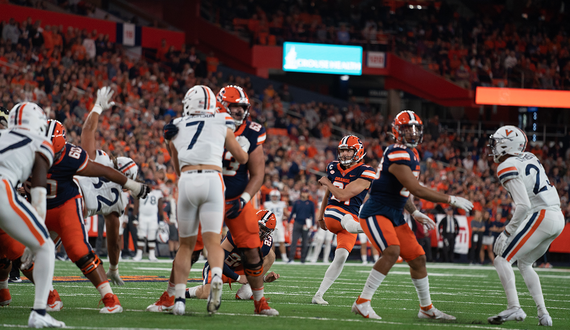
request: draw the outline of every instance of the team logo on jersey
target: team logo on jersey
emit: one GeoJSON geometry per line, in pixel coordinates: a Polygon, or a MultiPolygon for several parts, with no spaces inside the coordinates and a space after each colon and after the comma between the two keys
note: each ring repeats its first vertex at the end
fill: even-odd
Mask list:
{"type": "Polygon", "coordinates": [[[335,172],[336,171],[332,170],[331,169],[330,174],[334,174],[335,172]]]}

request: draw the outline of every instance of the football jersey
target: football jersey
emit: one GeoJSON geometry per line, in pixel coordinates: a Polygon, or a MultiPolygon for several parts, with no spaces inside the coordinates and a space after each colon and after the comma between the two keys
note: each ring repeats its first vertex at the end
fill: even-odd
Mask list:
{"type": "Polygon", "coordinates": [[[54,160],[54,152],[53,147],[50,141],[44,137],[38,134],[34,134],[27,130],[16,128],[11,129],[0,130],[0,178],[5,178],[15,187],[19,181],[22,183],[26,181],[31,174],[35,162],[36,152],[39,152],[46,160],[50,167],[54,160]]]}
{"type": "MultiPolygon", "coordinates": [[[[249,180],[249,176],[247,164],[240,164],[228,150],[224,150],[223,159],[223,176],[226,189],[225,195],[226,199],[232,199],[239,196],[244,192],[249,180]]],[[[264,127],[256,122],[247,121],[241,125],[235,133],[236,138],[247,138],[250,143],[248,154],[251,154],[257,147],[265,142],[266,138],[266,131],[264,127]]]]}
{"type": "MultiPolygon", "coordinates": [[[[360,178],[371,182],[375,179],[376,175],[373,168],[362,163],[358,163],[344,170],[338,161],[332,161],[327,167],[327,177],[335,187],[343,189],[352,182],[360,178]]],[[[327,205],[336,206],[341,208],[352,214],[357,215],[365,197],[369,189],[366,189],[361,192],[350,199],[346,201],[339,201],[333,194],[329,194],[329,197],[327,205]]]]}
{"type": "Polygon", "coordinates": [[[178,129],[178,133],[172,140],[178,153],[178,158],[180,169],[187,165],[213,165],[222,167],[222,157],[224,150],[225,141],[228,127],[233,130],[235,126],[233,119],[226,113],[216,113],[214,114],[192,115],[176,119],[172,122],[178,129]]]}
{"type": "Polygon", "coordinates": [[[270,211],[274,213],[275,216],[278,223],[282,221],[284,213],[284,209],[288,207],[284,201],[279,201],[275,202],[271,201],[267,201],[265,202],[264,203],[263,208],[270,211]]]}
{"type": "MultiPolygon", "coordinates": [[[[242,262],[240,250],[237,247],[233,240],[232,236],[230,232],[228,232],[226,238],[233,247],[233,249],[231,252],[225,251],[225,258],[224,263],[228,266],[233,270],[234,270],[242,266],[242,262]]],[[[263,241],[263,245],[261,247],[262,256],[264,257],[270,252],[273,245],[273,239],[270,235],[263,241]]]]}
{"type": "Polygon", "coordinates": [[[139,199],[139,215],[148,216],[158,216],[158,205],[159,199],[163,198],[163,194],[161,190],[157,189],[153,189],[147,196],[145,199],[139,199]]]}
{"type": "MultiPolygon", "coordinates": [[[[122,186],[103,177],[91,177],[75,176],[75,179],[79,185],[82,193],[88,216],[92,216],[96,214],[107,215],[116,212],[119,216],[123,215],[125,208],[128,204],[128,196],[126,200],[122,190],[122,186]]],[[[101,150],[97,150],[97,155],[94,161],[102,165],[114,168],[113,162],[107,154],[101,150]]]]}
{"type": "Polygon", "coordinates": [[[503,187],[508,180],[519,177],[523,181],[531,204],[531,212],[535,212],[543,209],[560,210],[560,199],[556,189],[549,181],[544,169],[537,157],[533,153],[525,152],[519,156],[509,157],[497,167],[497,175],[503,187]]]}
{"type": "Polygon", "coordinates": [[[370,196],[369,200],[364,204],[360,212],[360,218],[365,218],[376,215],[383,215],[390,219],[396,226],[406,224],[403,215],[404,207],[409,197],[410,193],[388,169],[393,164],[404,165],[409,166],[415,177],[418,178],[420,173],[420,160],[416,149],[409,148],[400,144],[394,144],[386,148],[383,155],[376,174],[377,179],[373,181],[369,192],[370,196]]]}
{"type": "Polygon", "coordinates": [[[58,207],[79,194],[79,190],[73,179],[75,174],[79,174],[87,166],[89,159],[86,151],[80,147],[66,143],[65,148],[60,158],[54,162],[47,175],[47,209],[58,207]]]}

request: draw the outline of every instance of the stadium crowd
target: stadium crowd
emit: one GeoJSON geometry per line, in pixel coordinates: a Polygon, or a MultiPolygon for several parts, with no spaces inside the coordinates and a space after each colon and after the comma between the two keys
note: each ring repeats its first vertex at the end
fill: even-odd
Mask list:
{"type": "MultiPolygon", "coordinates": [[[[332,105],[314,102],[303,104],[295,103],[285,86],[279,92],[270,85],[259,92],[248,78],[224,75],[216,69],[215,62],[199,56],[194,48],[175,49],[166,45],[155,54],[161,64],[144,58],[133,59],[119,46],[109,42],[108,36],[92,31],[45,26],[30,19],[21,23],[1,22],[0,55],[0,104],[10,109],[18,102],[33,101],[50,112],[50,117],[61,121],[67,130],[67,138],[70,143],[79,144],[82,126],[94,102],[97,89],[108,84],[116,91],[117,106],[102,115],[97,138],[98,148],[117,156],[129,156],[140,166],[140,179],[155,182],[170,194],[176,194],[175,189],[168,181],[177,182],[177,178],[164,143],[162,131],[165,124],[182,113],[181,100],[188,89],[197,84],[207,85],[216,93],[228,83],[243,86],[253,102],[250,112],[251,119],[265,125],[269,133],[264,148],[266,159],[266,179],[261,191],[261,200],[265,200],[270,189],[279,189],[290,207],[298,198],[303,187],[309,187],[312,200],[319,204],[324,192],[316,180],[330,161],[335,159],[339,136],[332,134],[333,124],[363,137],[367,154],[365,162],[375,168],[384,150],[390,143],[390,117],[385,118],[366,104],[351,103],[345,110],[332,105]]],[[[422,184],[448,194],[464,196],[475,203],[475,211],[490,214],[483,219],[499,219],[502,223],[511,216],[512,200],[495,178],[496,166],[489,156],[486,138],[472,133],[457,134],[452,131],[445,131],[435,118],[424,118],[424,142],[419,147],[422,163],[422,184]]],[[[558,189],[563,205],[568,205],[570,180],[570,135],[552,147],[535,145],[531,150],[540,157],[553,185],[558,189]]],[[[420,210],[430,213],[445,213],[441,206],[419,201],[420,210]]],[[[570,219],[570,205],[563,210],[570,219]]],[[[486,232],[494,227],[488,224],[486,232]]],[[[502,230],[494,228],[497,235],[502,230]]]]}

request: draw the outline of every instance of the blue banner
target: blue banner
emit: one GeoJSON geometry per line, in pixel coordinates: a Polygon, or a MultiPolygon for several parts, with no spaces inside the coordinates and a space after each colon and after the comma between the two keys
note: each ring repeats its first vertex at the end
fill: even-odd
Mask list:
{"type": "Polygon", "coordinates": [[[283,71],[319,73],[350,75],[362,75],[362,47],[358,46],[352,46],[334,45],[305,43],[285,42],[283,46],[283,71]]]}

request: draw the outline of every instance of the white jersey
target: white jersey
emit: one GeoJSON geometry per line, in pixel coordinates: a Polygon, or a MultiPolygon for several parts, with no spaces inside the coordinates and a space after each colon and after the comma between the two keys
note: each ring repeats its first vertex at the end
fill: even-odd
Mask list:
{"type": "Polygon", "coordinates": [[[162,191],[157,189],[154,189],[149,193],[145,199],[139,199],[139,217],[144,216],[148,217],[150,216],[157,217],[159,209],[158,204],[159,200],[164,197],[162,191]]]}
{"type": "Polygon", "coordinates": [[[285,202],[283,201],[274,202],[272,201],[268,201],[264,202],[263,208],[270,211],[274,213],[277,221],[278,223],[282,222],[283,217],[284,213],[284,210],[287,206],[285,202]]]}
{"type": "Polygon", "coordinates": [[[172,122],[179,129],[178,133],[172,140],[178,153],[178,158],[180,169],[187,165],[213,165],[222,167],[222,157],[224,150],[226,135],[228,128],[234,129],[235,125],[233,119],[226,113],[214,113],[216,114],[192,115],[176,119],[172,122]]]}
{"type": "MultiPolygon", "coordinates": [[[[108,215],[115,212],[122,216],[128,203],[128,197],[125,199],[122,186],[116,183],[109,181],[105,178],[76,176],[74,178],[79,185],[87,211],[87,216],[92,216],[96,214],[104,215],[108,215]]],[[[102,150],[97,150],[97,154],[94,161],[102,165],[110,167],[114,167],[113,163],[109,156],[102,150]]]]}
{"type": "Polygon", "coordinates": [[[46,138],[38,134],[34,134],[28,130],[17,128],[0,130],[0,178],[8,179],[14,188],[19,181],[23,183],[28,179],[31,174],[34,164],[37,151],[46,159],[50,168],[54,160],[54,151],[51,142],[46,138]]]}
{"type": "Polygon", "coordinates": [[[497,169],[497,175],[502,185],[509,180],[518,177],[520,177],[524,184],[531,204],[531,211],[536,212],[543,209],[556,210],[560,210],[560,199],[555,187],[551,185],[543,167],[537,157],[533,153],[526,152],[518,156],[510,157],[499,165],[497,169]]]}

